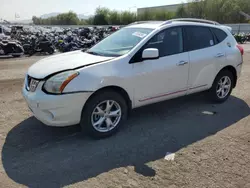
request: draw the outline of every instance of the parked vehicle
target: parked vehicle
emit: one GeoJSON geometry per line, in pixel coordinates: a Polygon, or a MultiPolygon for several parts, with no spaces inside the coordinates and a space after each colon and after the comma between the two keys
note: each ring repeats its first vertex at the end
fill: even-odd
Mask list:
{"type": "Polygon", "coordinates": [[[55,49],[53,45],[52,46],[52,42],[45,37],[43,38],[37,39],[35,38],[31,38],[29,43],[24,44],[23,47],[25,50],[25,54],[33,55],[34,54],[38,52],[40,53],[44,53],[53,54],[55,51],[55,49]]]}
{"type": "Polygon", "coordinates": [[[126,118],[130,109],[206,90],[209,98],[216,102],[221,103],[227,100],[236,84],[241,72],[244,50],[237,43],[230,31],[218,24],[205,20],[187,21],[179,19],[165,22],[138,22],[125,27],[106,38],[85,52],[79,50],[46,58],[34,64],[29,68],[22,91],[27,102],[35,117],[47,125],[54,126],[67,126],[80,123],[83,130],[93,137],[100,138],[109,136],[117,132],[126,118]]]}
{"type": "Polygon", "coordinates": [[[247,42],[248,38],[246,34],[244,33],[236,33],[238,34],[234,34],[234,36],[237,42],[241,44],[243,44],[247,42]]]}
{"type": "Polygon", "coordinates": [[[10,29],[2,25],[0,25],[0,40],[9,39],[10,37],[10,29]]]}
{"type": "Polygon", "coordinates": [[[14,41],[2,40],[4,41],[0,41],[0,55],[10,55],[14,57],[19,57],[24,54],[24,50],[20,43],[19,43],[15,41],[14,41]]]}
{"type": "Polygon", "coordinates": [[[114,31],[118,30],[118,27],[116,27],[116,30],[112,29],[99,27],[91,28],[85,28],[69,29],[69,28],[58,30],[59,29],[47,28],[39,27],[39,30],[33,28],[33,30],[26,30],[28,29],[23,27],[17,26],[12,26],[11,33],[11,38],[20,41],[23,47],[26,54],[32,55],[37,52],[53,54],[56,48],[59,52],[68,52],[83,49],[85,50],[91,47],[95,44],[100,41],[114,31]]]}
{"type": "Polygon", "coordinates": [[[247,41],[250,42],[250,33],[249,33],[245,36],[247,36],[247,41]]]}

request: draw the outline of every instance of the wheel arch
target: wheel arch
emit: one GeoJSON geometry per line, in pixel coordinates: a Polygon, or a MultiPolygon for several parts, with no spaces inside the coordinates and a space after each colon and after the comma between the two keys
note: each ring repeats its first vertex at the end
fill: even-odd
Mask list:
{"type": "Polygon", "coordinates": [[[237,83],[237,73],[236,68],[230,65],[223,67],[217,74],[215,78],[223,71],[227,70],[231,72],[234,78],[233,88],[235,88],[237,83]]]}
{"type": "Polygon", "coordinates": [[[83,109],[83,111],[85,107],[87,102],[96,95],[100,93],[101,92],[105,91],[109,90],[107,91],[112,91],[120,94],[125,100],[128,107],[129,112],[132,108],[132,101],[127,91],[121,87],[120,86],[110,85],[111,86],[106,86],[101,88],[97,90],[89,97],[84,106],[83,109]]]}

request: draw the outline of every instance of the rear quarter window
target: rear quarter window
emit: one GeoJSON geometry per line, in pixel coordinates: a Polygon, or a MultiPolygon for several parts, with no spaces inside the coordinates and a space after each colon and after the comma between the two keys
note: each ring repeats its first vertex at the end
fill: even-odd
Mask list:
{"type": "Polygon", "coordinates": [[[215,36],[218,44],[219,43],[220,43],[226,39],[228,35],[227,36],[227,32],[226,34],[223,30],[215,28],[211,28],[211,29],[215,36]]]}

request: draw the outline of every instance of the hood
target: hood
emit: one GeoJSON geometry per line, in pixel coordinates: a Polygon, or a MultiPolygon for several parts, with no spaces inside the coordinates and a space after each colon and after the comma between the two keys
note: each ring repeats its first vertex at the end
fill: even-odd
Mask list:
{"type": "Polygon", "coordinates": [[[35,78],[40,79],[42,79],[51,74],[65,70],[74,69],[80,67],[86,66],[92,64],[109,60],[114,58],[115,57],[110,57],[98,56],[86,53],[79,50],[79,51],[70,52],[52,56],[41,60],[37,62],[30,67],[28,71],[28,75],[35,78]]]}

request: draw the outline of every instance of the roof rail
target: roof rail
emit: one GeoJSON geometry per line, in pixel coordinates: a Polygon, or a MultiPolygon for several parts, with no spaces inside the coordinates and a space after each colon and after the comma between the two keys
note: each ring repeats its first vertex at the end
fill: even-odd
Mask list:
{"type": "Polygon", "coordinates": [[[202,19],[190,18],[176,18],[178,19],[173,19],[165,21],[162,25],[168,24],[170,20],[171,21],[182,21],[186,22],[184,21],[189,22],[196,22],[210,24],[216,25],[220,25],[219,23],[214,21],[202,19]]]}
{"type": "Polygon", "coordinates": [[[130,25],[134,25],[148,23],[160,23],[163,21],[155,21],[151,20],[153,21],[140,21],[134,22],[128,25],[129,26],[130,25]]]}

